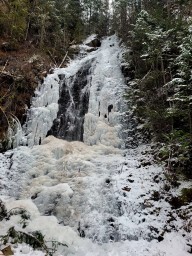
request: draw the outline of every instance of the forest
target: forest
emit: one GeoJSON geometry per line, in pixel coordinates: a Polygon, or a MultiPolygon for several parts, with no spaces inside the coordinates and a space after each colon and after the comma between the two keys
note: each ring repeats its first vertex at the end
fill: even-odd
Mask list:
{"type": "Polygon", "coordinates": [[[96,256],[110,255],[149,256],[187,256],[192,253],[192,189],[191,185],[192,171],[192,0],[0,0],[0,255],[53,256],[59,255],[96,256]]]}
{"type": "MultiPolygon", "coordinates": [[[[25,120],[24,115],[26,107],[30,107],[30,99],[36,87],[46,73],[42,65],[46,66],[49,61],[53,67],[61,62],[64,56],[72,44],[77,44],[89,35],[95,33],[102,37],[116,33],[122,41],[122,45],[127,48],[124,58],[126,64],[123,71],[127,77],[127,83],[132,89],[128,96],[133,102],[133,115],[137,117],[138,126],[143,134],[144,139],[155,143],[156,147],[155,157],[157,161],[166,161],[167,169],[179,175],[184,174],[188,179],[192,177],[191,167],[192,161],[192,49],[192,2],[188,0],[116,0],[110,1],[104,0],[0,0],[0,30],[1,40],[0,63],[1,67],[0,76],[1,87],[0,92],[0,99],[1,125],[0,134],[2,143],[1,150],[6,149],[6,139],[8,127],[12,126],[13,119],[18,118],[22,124],[25,120]],[[26,53],[30,59],[32,64],[23,64],[26,53]],[[43,56],[44,60],[39,66],[39,56],[43,56]],[[26,48],[26,52],[21,51],[26,48]],[[18,69],[16,64],[20,65],[18,69]]],[[[48,64],[47,69],[51,67],[48,64]]]]}

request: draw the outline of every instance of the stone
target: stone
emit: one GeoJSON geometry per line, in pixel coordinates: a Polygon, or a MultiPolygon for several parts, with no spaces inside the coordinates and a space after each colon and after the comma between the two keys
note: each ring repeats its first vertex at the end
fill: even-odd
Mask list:
{"type": "Polygon", "coordinates": [[[101,45],[101,41],[97,38],[95,38],[88,43],[85,45],[92,47],[100,47],[101,45]]]}
{"type": "Polygon", "coordinates": [[[130,188],[126,186],[123,188],[121,189],[127,192],[128,192],[132,189],[130,188]]]}

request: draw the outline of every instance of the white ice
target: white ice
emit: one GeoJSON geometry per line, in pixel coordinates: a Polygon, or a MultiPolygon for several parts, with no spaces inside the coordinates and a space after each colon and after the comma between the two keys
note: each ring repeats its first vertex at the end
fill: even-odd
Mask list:
{"type": "Polygon", "coordinates": [[[114,36],[103,41],[100,52],[98,50],[96,61],[96,66],[93,73],[92,78],[90,92],[89,105],[88,112],[85,116],[84,131],[84,142],[89,145],[94,145],[100,143],[104,145],[111,145],[115,147],[123,147],[124,143],[121,138],[121,130],[122,132],[121,121],[122,117],[126,109],[125,103],[122,102],[123,96],[125,92],[125,82],[122,74],[120,70],[120,58],[122,50],[119,46],[118,42],[114,36]]]}

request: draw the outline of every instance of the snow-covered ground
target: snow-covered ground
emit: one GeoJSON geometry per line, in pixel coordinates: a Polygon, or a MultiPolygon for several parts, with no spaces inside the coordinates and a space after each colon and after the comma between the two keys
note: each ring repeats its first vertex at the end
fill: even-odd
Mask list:
{"type": "MultiPolygon", "coordinates": [[[[31,130],[30,134],[27,138],[31,144],[38,144],[39,135],[43,137],[40,145],[36,145],[32,147],[22,146],[0,155],[0,175],[1,197],[5,203],[8,211],[14,208],[26,209],[30,215],[30,219],[26,221],[26,227],[23,229],[20,215],[12,215],[9,220],[1,220],[0,225],[0,235],[4,235],[10,227],[14,226],[16,230],[26,232],[41,231],[47,241],[57,241],[67,245],[68,247],[60,245],[54,255],[67,256],[75,255],[82,256],[187,256],[190,249],[191,235],[188,230],[192,216],[190,205],[177,210],[172,208],[168,202],[171,195],[180,191],[173,188],[167,193],[164,189],[166,182],[162,168],[153,162],[148,145],[142,145],[135,149],[123,150],[122,123],[126,108],[122,103],[125,86],[120,67],[121,50],[118,45],[118,39],[114,36],[103,41],[100,49],[89,54],[84,59],[77,59],[66,69],[57,70],[45,81],[56,81],[56,87],[59,82],[54,79],[63,73],[69,76],[76,72],[86,59],[93,60],[94,65],[90,88],[89,110],[85,117],[84,132],[85,143],[76,141],[69,142],[50,136],[45,138],[46,133],[41,118],[41,114],[46,118],[49,129],[54,115],[44,115],[45,111],[50,104],[58,104],[51,101],[47,104],[45,91],[53,90],[49,83],[42,86],[34,102],[41,101],[35,106],[33,102],[32,109],[36,115],[31,116],[29,126],[31,130]],[[41,125],[44,131],[41,134],[41,125]]],[[[34,255],[41,256],[46,254],[33,251],[24,244],[15,247],[15,255],[34,255]]],[[[54,93],[53,101],[58,97],[59,85],[54,93]]]]}
{"type": "MultiPolygon", "coordinates": [[[[183,220],[179,218],[176,210],[172,210],[170,204],[164,200],[168,195],[162,191],[165,181],[161,168],[154,164],[145,167],[141,166],[141,161],[147,162],[149,157],[146,146],[136,149],[122,152],[121,150],[100,145],[88,146],[80,142],[67,142],[48,136],[40,146],[35,146],[31,149],[24,147],[18,148],[13,156],[13,162],[12,171],[16,173],[18,177],[17,181],[22,189],[13,191],[14,182],[10,182],[9,187],[12,198],[4,198],[8,209],[19,207],[30,211],[31,219],[24,230],[28,232],[39,230],[43,233],[48,241],[55,240],[67,244],[69,248],[61,248],[61,255],[129,255],[133,256],[165,255],[182,256],[187,255],[188,248],[187,243],[190,243],[190,234],[183,229],[189,220],[183,220]],[[160,192],[160,199],[154,198],[154,191],[160,192]],[[14,194],[20,198],[16,202],[13,198],[14,194]],[[164,241],[157,241],[163,237],[164,241]],[[146,155],[141,154],[146,151],[146,155]]],[[[0,222],[1,234],[13,225],[21,230],[20,218],[14,216],[8,221],[0,222]]]]}

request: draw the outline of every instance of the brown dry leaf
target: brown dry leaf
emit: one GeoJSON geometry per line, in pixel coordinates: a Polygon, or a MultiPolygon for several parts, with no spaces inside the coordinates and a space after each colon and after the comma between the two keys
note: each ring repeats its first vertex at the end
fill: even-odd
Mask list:
{"type": "Polygon", "coordinates": [[[8,246],[3,249],[2,250],[4,256],[14,255],[13,251],[12,250],[10,245],[8,246]]]}

